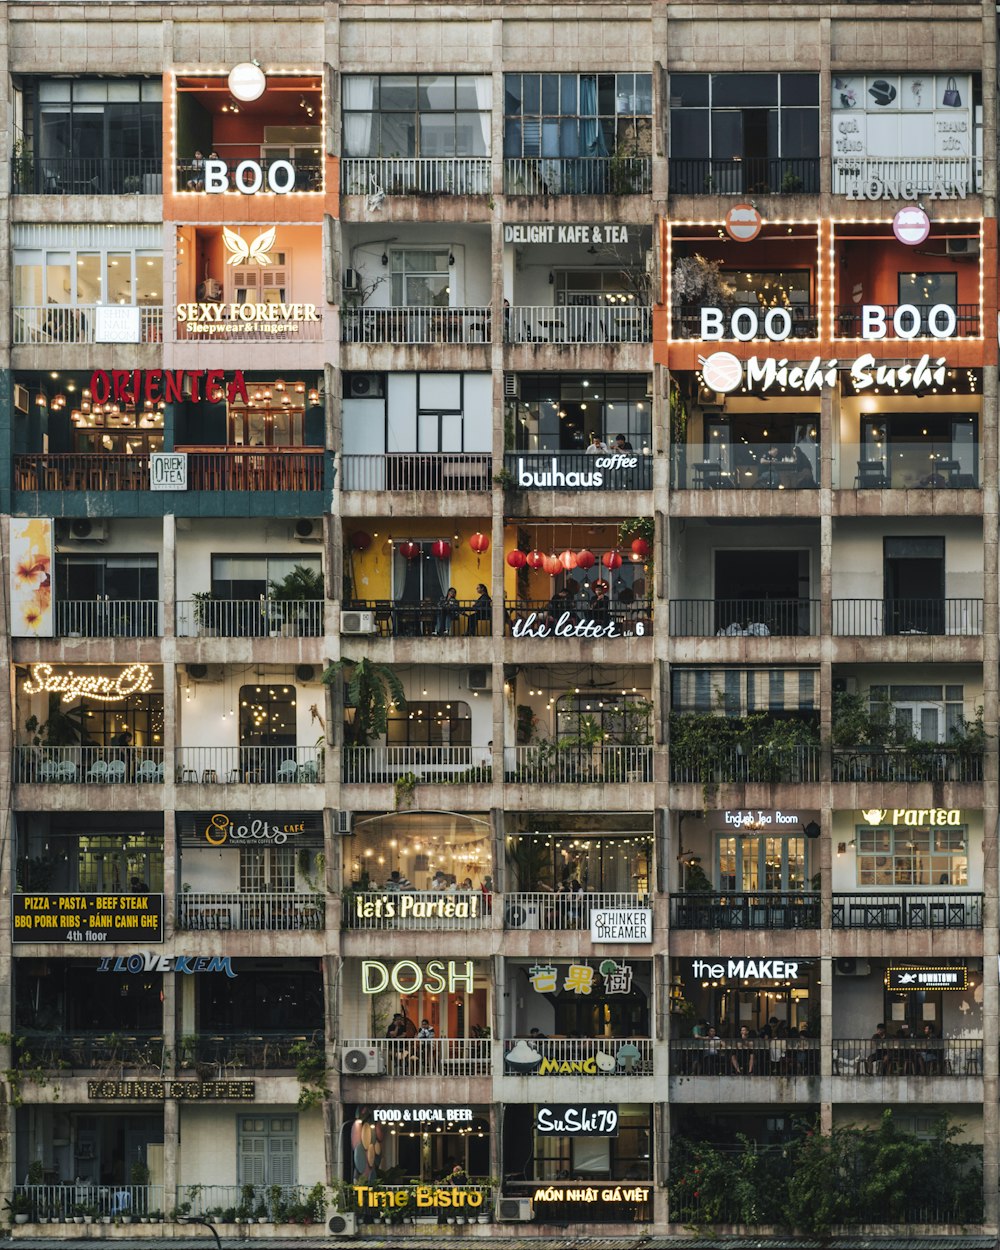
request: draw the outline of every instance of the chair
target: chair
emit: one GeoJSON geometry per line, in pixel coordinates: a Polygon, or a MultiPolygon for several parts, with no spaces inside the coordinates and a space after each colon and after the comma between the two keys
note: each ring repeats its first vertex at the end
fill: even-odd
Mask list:
{"type": "Polygon", "coordinates": [[[294,783],[297,779],[298,766],[293,759],[289,759],[282,762],[279,766],[276,773],[276,781],[279,783],[294,783]]]}
{"type": "Polygon", "coordinates": [[[882,461],[857,461],[856,489],[882,489],[888,486],[884,465],[882,461]]]}
{"type": "Polygon", "coordinates": [[[108,778],[109,762],[104,760],[96,760],[87,771],[86,778],[87,782],[107,782],[108,778]]]}
{"type": "Polygon", "coordinates": [[[297,767],[296,774],[296,780],[301,783],[315,783],[317,780],[317,768],[314,761],[308,761],[297,767]]]}
{"type": "Polygon", "coordinates": [[[106,781],[110,783],[120,783],[126,781],[126,766],[123,760],[114,760],[107,763],[106,768],[106,781]]]}
{"type": "Polygon", "coordinates": [[[78,775],[77,765],[74,761],[68,760],[64,760],[58,765],[59,771],[59,780],[63,782],[76,782],[78,775]]]}
{"type": "Polygon", "coordinates": [[[152,783],[162,779],[159,774],[161,766],[158,766],[153,760],[141,760],[136,768],[135,777],[136,783],[152,783]]]}
{"type": "Polygon", "coordinates": [[[49,760],[42,762],[39,770],[38,777],[39,781],[46,782],[53,782],[61,779],[61,772],[62,764],[58,762],[49,760]]]}

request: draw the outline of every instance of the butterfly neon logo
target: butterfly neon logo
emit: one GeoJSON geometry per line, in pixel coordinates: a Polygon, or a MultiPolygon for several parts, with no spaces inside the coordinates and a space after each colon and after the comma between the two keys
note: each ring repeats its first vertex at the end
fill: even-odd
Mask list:
{"type": "Polygon", "coordinates": [[[236,232],[223,226],[223,238],[226,248],[231,254],[227,259],[227,265],[234,265],[254,262],[263,267],[272,263],[270,252],[274,245],[276,233],[276,227],[269,228],[249,242],[236,232]]]}

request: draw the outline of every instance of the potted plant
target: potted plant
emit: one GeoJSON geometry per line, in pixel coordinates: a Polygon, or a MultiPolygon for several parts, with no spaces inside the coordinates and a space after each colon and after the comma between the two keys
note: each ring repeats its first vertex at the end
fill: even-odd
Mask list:
{"type": "Polygon", "coordinates": [[[321,623],[307,608],[293,606],[322,600],[324,593],[322,571],[306,565],[296,565],[282,580],[269,582],[269,599],[278,606],[278,616],[282,634],[286,636],[312,636],[322,632],[321,623]]]}
{"type": "Polygon", "coordinates": [[[194,602],[194,616],[199,636],[213,637],[217,634],[219,619],[219,614],[221,606],[210,590],[205,592],[195,592],[192,597],[194,602]]]}
{"type": "Polygon", "coordinates": [[[23,1192],[18,1192],[4,1203],[11,1215],[13,1224],[27,1224],[32,1213],[32,1200],[30,1194],[23,1192]]]}

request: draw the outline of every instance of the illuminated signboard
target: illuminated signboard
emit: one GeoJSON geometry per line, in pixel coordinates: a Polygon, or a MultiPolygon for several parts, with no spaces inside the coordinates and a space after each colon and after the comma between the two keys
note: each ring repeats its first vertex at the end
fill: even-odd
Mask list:
{"type": "Polygon", "coordinates": [[[149,1100],[156,1101],[170,1099],[192,1101],[255,1100],[255,1084],[254,1080],[184,1081],[142,1080],[87,1080],[87,1098],[94,1101],[115,1100],[149,1100]]]}
{"type": "Polygon", "coordinates": [[[418,1185],[412,1187],[378,1188],[357,1184],[353,1189],[356,1205],[359,1210],[412,1208],[430,1212],[442,1210],[478,1210],[485,1206],[489,1198],[488,1190],[471,1187],[418,1185]]]}
{"type": "Polygon", "coordinates": [[[101,958],[96,969],[97,973],[121,973],[125,974],[158,973],[182,973],[188,975],[200,973],[223,973],[232,980],[238,975],[231,967],[231,957],[223,956],[161,955],[154,952],[144,952],[126,956],[101,958]]]}
{"type": "Polygon", "coordinates": [[[554,1105],[540,1105],[536,1108],[534,1131],[543,1136],[594,1136],[617,1137],[619,1118],[617,1106],[605,1105],[558,1104],[554,1105]]]}
{"type": "Polygon", "coordinates": [[[153,688],[153,676],[150,667],[145,664],[129,665],[114,676],[77,674],[71,668],[62,672],[55,670],[51,664],[32,664],[31,677],[24,682],[22,688],[26,694],[45,693],[61,693],[63,703],[70,703],[81,697],[107,702],[122,701],[136,694],[146,693],[153,688]]]}
{"type": "Polygon", "coordinates": [[[601,909],[593,908],[590,913],[590,923],[591,941],[598,943],[632,942],[647,943],[652,942],[652,920],[653,914],[651,909],[601,909]]]}
{"type": "Polygon", "coordinates": [[[933,809],[863,809],[861,813],[866,823],[873,826],[898,825],[921,828],[934,827],[957,826],[962,824],[962,809],[951,809],[935,808],[933,809]]]}
{"type": "Polygon", "coordinates": [[[411,960],[402,960],[390,965],[374,960],[361,960],[362,992],[366,994],[380,994],[390,987],[398,993],[407,995],[419,992],[421,988],[431,993],[452,993],[461,988],[470,993],[473,991],[474,973],[473,960],[462,962],[433,960],[423,966],[411,960]]]}
{"type": "Polygon", "coordinates": [[[710,962],[703,959],[692,959],[691,964],[691,974],[694,978],[715,980],[724,979],[734,979],[752,981],[788,981],[800,979],[799,967],[813,962],[809,960],[790,960],[786,958],[763,957],[757,958],[716,959],[710,962]]]}
{"type": "Polygon", "coordinates": [[[418,896],[405,891],[359,893],[354,895],[353,908],[356,918],[365,920],[406,918],[413,919],[477,918],[481,915],[482,899],[480,894],[455,895],[443,894],[434,897],[418,896]]]}
{"type": "Polygon", "coordinates": [[[650,1200],[653,1188],[648,1185],[543,1185],[532,1193],[533,1204],[558,1203],[644,1203],[650,1200]]]}
{"type": "Polygon", "coordinates": [[[519,244],[532,243],[595,244],[627,244],[629,240],[629,226],[622,224],[524,224],[504,224],[504,242],[519,244]]]}
{"type": "Polygon", "coordinates": [[[113,369],[109,371],[97,370],[91,374],[89,386],[94,404],[113,402],[121,404],[136,404],[140,401],[174,403],[207,401],[218,404],[224,400],[231,404],[238,398],[244,405],[249,404],[249,395],[242,371],[234,371],[227,382],[225,370],[215,369],[177,370],[129,370],[113,369]]]}
{"type": "Polygon", "coordinates": [[[99,943],[132,940],[141,936],[143,941],[163,941],[163,894],[142,894],[128,895],[12,894],[11,899],[13,942],[99,943]]]}
{"type": "Polygon", "coordinates": [[[967,968],[963,965],[959,966],[889,966],[885,971],[885,986],[887,990],[898,992],[946,991],[965,990],[969,988],[967,968]]]}
{"type": "MultiPolygon", "coordinates": [[[[711,390],[727,395],[744,385],[747,390],[765,392],[775,388],[806,393],[812,390],[819,391],[836,385],[841,367],[837,359],[825,360],[818,356],[807,362],[793,362],[785,358],[761,358],[755,355],[743,361],[730,352],[720,351],[699,359],[704,384],[711,390]]],[[[947,372],[945,359],[924,354],[915,363],[877,364],[874,356],[869,353],[861,356],[844,369],[848,380],[857,393],[872,387],[911,388],[915,390],[945,385],[947,372]]]]}
{"type": "Polygon", "coordinates": [[[443,1107],[411,1106],[388,1106],[371,1108],[370,1119],[376,1124],[383,1124],[406,1129],[427,1126],[447,1126],[459,1124],[471,1125],[475,1117],[473,1108],[468,1106],[443,1107]]]}

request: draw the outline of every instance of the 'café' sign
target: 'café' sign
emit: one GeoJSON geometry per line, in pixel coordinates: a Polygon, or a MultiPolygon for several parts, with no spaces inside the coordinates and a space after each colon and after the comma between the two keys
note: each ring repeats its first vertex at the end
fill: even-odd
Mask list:
{"type": "Polygon", "coordinates": [[[259,843],[276,846],[285,844],[290,836],[304,832],[304,823],[290,822],[283,824],[274,823],[262,818],[246,818],[237,823],[227,813],[217,813],[211,816],[208,826],[204,829],[204,838],[212,847],[220,847],[229,842],[239,845],[259,843]]]}
{"type": "Polygon", "coordinates": [[[638,464],[638,455],[622,453],[591,457],[584,453],[587,463],[587,469],[561,469],[557,455],[551,457],[551,467],[538,469],[527,467],[523,457],[519,457],[517,463],[517,485],[519,489],[530,488],[600,488],[606,484],[606,471],[615,471],[621,479],[620,485],[624,487],[638,464]]]}

